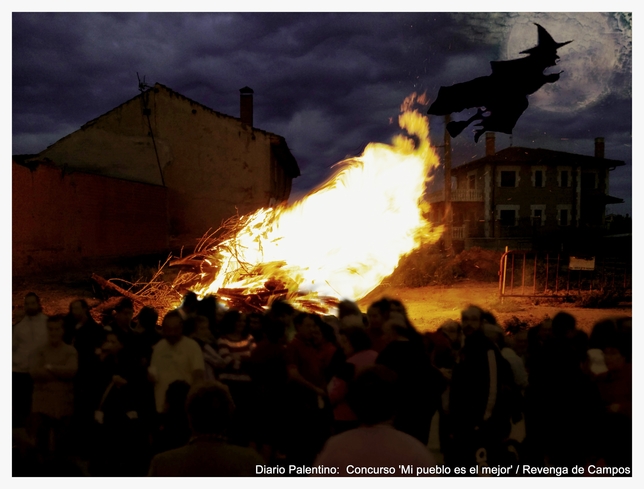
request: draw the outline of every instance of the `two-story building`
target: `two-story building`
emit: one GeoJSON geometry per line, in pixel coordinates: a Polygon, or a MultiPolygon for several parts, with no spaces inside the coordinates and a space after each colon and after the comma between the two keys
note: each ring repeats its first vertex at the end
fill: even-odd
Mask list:
{"type": "MultiPolygon", "coordinates": [[[[605,205],[624,201],[608,194],[610,171],[626,163],[605,158],[603,137],[595,139],[595,156],[590,156],[543,149],[511,147],[495,152],[494,133],[486,133],[486,157],[453,168],[451,196],[453,239],[463,241],[465,247],[477,246],[498,247],[501,238],[531,243],[533,247],[543,247],[565,239],[573,233],[583,231],[599,231],[605,227],[605,205]]],[[[445,219],[445,205],[444,190],[428,195],[432,208],[431,220],[440,224],[445,219]]]]}

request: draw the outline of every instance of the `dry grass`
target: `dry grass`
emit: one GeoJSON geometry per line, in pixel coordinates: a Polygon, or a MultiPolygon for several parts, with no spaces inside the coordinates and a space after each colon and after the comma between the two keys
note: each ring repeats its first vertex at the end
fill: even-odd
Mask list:
{"type": "Polygon", "coordinates": [[[430,285],[450,285],[465,279],[474,280],[480,282],[494,282],[498,280],[499,261],[502,253],[478,248],[472,248],[455,255],[449,256],[445,253],[440,251],[437,244],[423,246],[402,258],[394,273],[386,280],[386,284],[397,287],[422,287],[430,285]]]}

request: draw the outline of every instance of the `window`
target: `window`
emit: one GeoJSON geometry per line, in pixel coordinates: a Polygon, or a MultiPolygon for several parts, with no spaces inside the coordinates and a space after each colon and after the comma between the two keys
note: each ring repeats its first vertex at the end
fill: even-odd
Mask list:
{"type": "Polygon", "coordinates": [[[564,188],[571,187],[572,183],[573,167],[569,166],[562,166],[557,168],[558,170],[558,186],[564,188]]]}
{"type": "Polygon", "coordinates": [[[545,212],[546,207],[545,204],[530,205],[531,211],[531,218],[533,226],[543,226],[545,222],[546,217],[545,212]]]}
{"type": "Polygon", "coordinates": [[[501,183],[501,187],[515,187],[516,185],[516,172],[514,171],[501,171],[501,177],[500,181],[501,183]]]}
{"type": "Polygon", "coordinates": [[[534,164],[531,168],[531,179],[533,187],[546,187],[546,177],[547,167],[542,165],[543,166],[534,166],[534,164]]]}
{"type": "Polygon", "coordinates": [[[474,175],[469,175],[468,178],[468,189],[471,190],[475,190],[476,188],[476,176],[474,175]]]}
{"type": "Polygon", "coordinates": [[[516,210],[500,210],[500,224],[503,226],[516,226],[516,210]]]}
{"type": "Polygon", "coordinates": [[[495,217],[497,222],[502,226],[517,226],[518,222],[520,206],[515,204],[502,204],[500,205],[496,205],[495,212],[496,213],[495,217]]]}
{"type": "Polygon", "coordinates": [[[561,187],[567,187],[570,185],[568,184],[569,178],[569,174],[567,170],[563,170],[561,173],[561,187]]]}
{"type": "Polygon", "coordinates": [[[499,187],[518,187],[521,179],[521,171],[522,167],[518,165],[505,165],[501,166],[497,166],[495,174],[495,185],[499,187]]]}
{"type": "Polygon", "coordinates": [[[557,220],[559,226],[570,226],[572,217],[572,204],[561,204],[557,206],[557,220]]]}
{"type": "Polygon", "coordinates": [[[543,171],[539,170],[535,171],[535,187],[543,187],[543,171]]]}

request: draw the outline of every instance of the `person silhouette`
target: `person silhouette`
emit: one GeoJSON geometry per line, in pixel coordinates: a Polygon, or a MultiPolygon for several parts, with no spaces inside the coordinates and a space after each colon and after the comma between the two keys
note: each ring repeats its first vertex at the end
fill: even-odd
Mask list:
{"type": "Polygon", "coordinates": [[[558,59],[557,50],[573,41],[560,43],[555,41],[545,28],[535,23],[538,30],[538,45],[520,52],[529,56],[511,60],[491,62],[492,74],[454,85],[440,88],[436,99],[429,109],[427,114],[436,115],[445,115],[471,108],[478,108],[476,114],[464,121],[453,121],[448,123],[446,128],[451,137],[455,137],[473,122],[478,121],[474,137],[475,143],[485,131],[493,131],[511,134],[516,123],[529,104],[527,96],[537,92],[544,84],[558,81],[562,72],[547,74],[543,71],[556,64],[558,59]]]}

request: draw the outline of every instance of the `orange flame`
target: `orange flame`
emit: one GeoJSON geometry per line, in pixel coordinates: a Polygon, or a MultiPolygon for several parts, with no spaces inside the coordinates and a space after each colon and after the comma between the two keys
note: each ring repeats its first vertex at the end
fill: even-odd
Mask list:
{"type": "Polygon", "coordinates": [[[326,182],[292,205],[258,210],[254,214],[240,218],[241,229],[232,237],[220,243],[211,250],[212,257],[220,266],[212,282],[197,288],[198,295],[216,294],[220,288],[243,289],[246,294],[265,289],[264,284],[269,280],[280,281],[291,294],[288,298],[297,304],[299,297],[307,301],[324,296],[345,299],[358,300],[370,292],[395,270],[401,257],[416,249],[423,242],[436,242],[442,230],[431,226],[422,216],[428,205],[422,199],[431,169],[439,164],[439,159],[430,144],[428,119],[412,108],[415,102],[424,100],[414,93],[404,101],[398,121],[407,134],[396,135],[391,144],[371,143],[365,149],[362,155],[336,164],[337,170],[326,182]]]}

